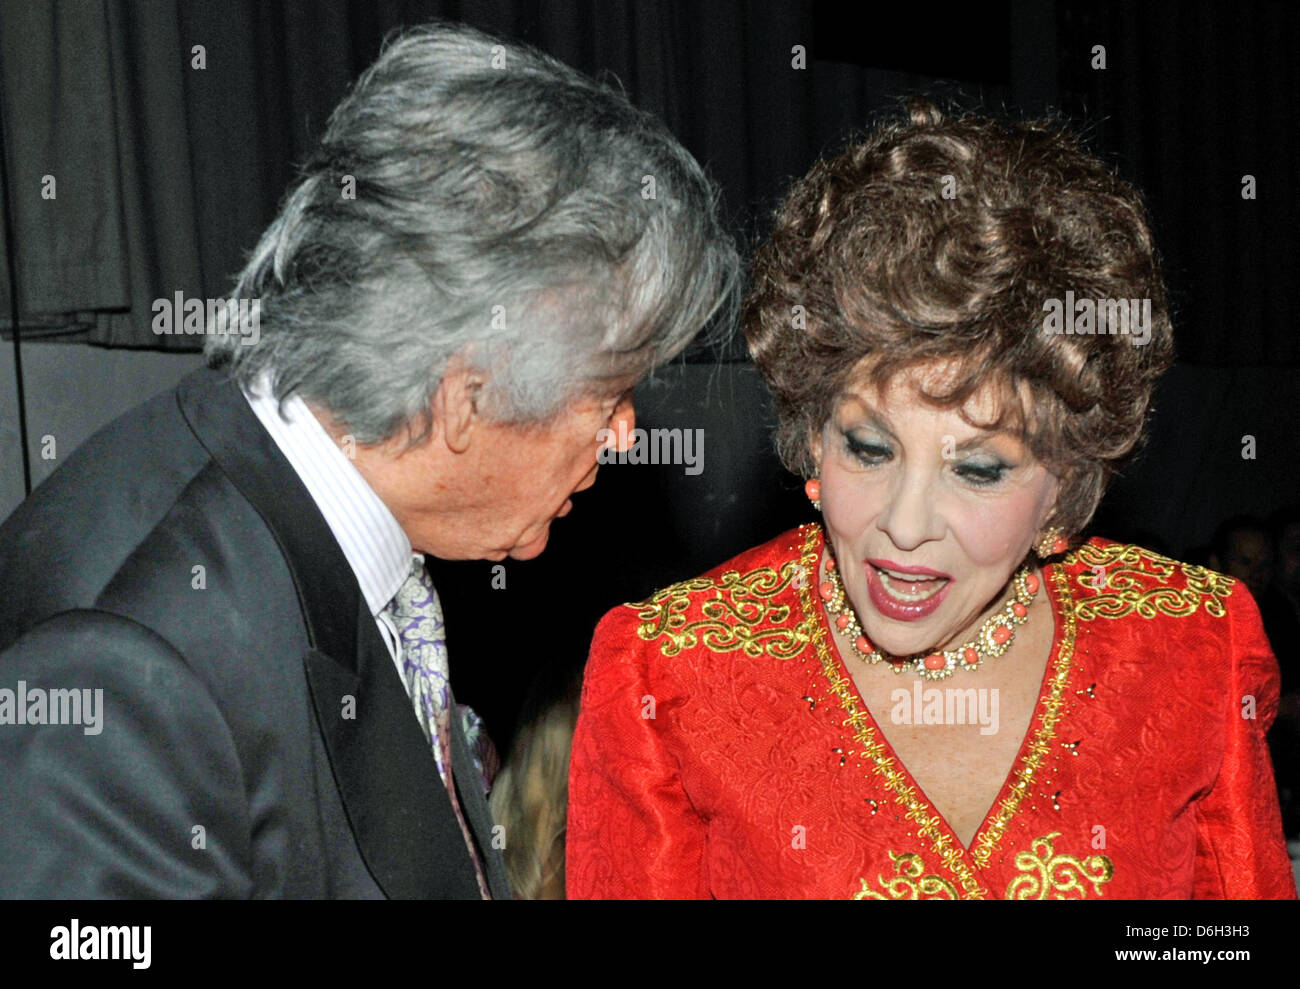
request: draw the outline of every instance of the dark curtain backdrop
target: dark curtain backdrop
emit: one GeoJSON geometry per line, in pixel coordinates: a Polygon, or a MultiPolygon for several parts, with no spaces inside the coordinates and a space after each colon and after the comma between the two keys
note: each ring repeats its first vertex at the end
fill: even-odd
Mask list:
{"type": "MultiPolygon", "coordinates": [[[[1023,0],[959,6],[739,2],[343,0],[339,2],[37,2],[0,0],[0,77],[7,206],[15,235],[3,248],[16,261],[23,334],[117,346],[194,349],[195,337],[157,337],[149,330],[150,303],[161,296],[222,296],[351,79],[374,59],[387,32],[437,16],[458,20],[538,46],[588,73],[612,72],[638,104],[658,114],[720,182],[727,220],[747,246],[763,233],[779,194],[818,156],[914,91],[1018,115],[1059,107],[1148,196],[1172,291],[1181,365],[1161,387],[1149,452],[1114,486],[1096,526],[1108,536],[1145,536],[1176,555],[1207,540],[1218,520],[1237,511],[1264,512],[1295,492],[1298,339],[1292,298],[1300,249],[1296,52],[1300,50],[1300,5],[1282,0],[1164,4],[1023,0]],[[1258,437],[1258,460],[1239,456],[1244,434],[1258,437]],[[1257,199],[1241,199],[1241,178],[1256,176],[1257,199]],[[57,178],[57,199],[40,197],[45,174],[57,178]],[[807,68],[792,69],[793,47],[806,48],[807,68]],[[1105,46],[1106,68],[1093,68],[1094,45],[1105,46]],[[202,45],[206,68],[192,68],[194,45],[202,45]]],[[[605,609],[702,570],[812,515],[795,480],[781,470],[770,450],[771,407],[735,339],[723,356],[702,349],[637,391],[642,425],[705,429],[705,472],[691,477],[680,467],[606,467],[537,561],[507,564],[507,588],[495,590],[487,563],[431,564],[445,603],[458,692],[483,712],[499,742],[507,744],[528,685],[538,670],[556,692],[580,670],[595,622],[605,609]]],[[[8,326],[9,282],[0,278],[0,315],[8,326]]]]}
{"type": "MultiPolygon", "coordinates": [[[[818,59],[819,38],[839,39],[836,17],[808,4],[621,0],[448,2],[444,0],[347,0],[332,2],[62,0],[50,4],[5,0],[0,5],[0,70],[15,241],[22,326],[29,338],[39,335],[118,346],[197,350],[196,337],[155,335],[150,328],[152,299],[174,296],[222,297],[286,189],[351,80],[376,57],[386,33],[436,17],[455,19],[535,45],[590,74],[613,74],[635,102],[660,116],[721,183],[728,220],[737,232],[750,237],[791,176],[804,172],[817,152],[907,91],[952,88],[935,77],[818,59]],[[42,177],[58,180],[58,198],[42,199],[42,177]],[[808,68],[791,69],[795,45],[807,50],[808,68]],[[195,68],[198,45],[206,67],[195,68]]],[[[1006,86],[974,86],[970,95],[1004,103],[1006,86]]],[[[995,23],[1005,32],[1007,9],[1000,5],[995,23]]]]}
{"type": "MultiPolygon", "coordinates": [[[[637,103],[660,115],[721,182],[730,223],[748,240],[762,233],[771,207],[791,177],[908,92],[923,91],[1016,114],[1060,106],[1150,199],[1177,308],[1180,358],[1190,363],[1241,366],[1300,362],[1300,340],[1288,316],[1300,245],[1295,184],[1300,177],[1299,76],[1300,5],[1281,0],[1238,3],[998,2],[951,9],[830,3],[485,0],[200,1],[196,0],[4,0],[0,5],[0,64],[8,204],[13,220],[20,309],[26,336],[56,334],[104,345],[196,349],[196,337],[154,335],[149,328],[152,299],[175,295],[221,297],[350,80],[374,59],[387,32],[437,16],[459,20],[533,44],[590,73],[612,72],[637,103]],[[1255,175],[1258,199],[1241,199],[1241,178],[1255,175]],[[1106,46],[1106,69],[1092,68],[1094,44],[1106,46]],[[796,44],[807,50],[807,69],[790,67],[796,44]],[[57,181],[57,199],[41,197],[46,175],[57,181]],[[192,67],[201,45],[206,68],[192,67]]],[[[8,325],[8,281],[0,315],[8,325]]]]}
{"type": "Polygon", "coordinates": [[[1300,335],[1295,330],[1295,294],[1300,268],[1300,125],[1296,122],[1300,106],[1300,5],[1290,0],[1256,0],[1239,4],[1181,3],[1065,4],[1060,11],[1063,38],[1077,39],[1062,62],[1063,108],[1072,118],[1091,123],[1096,144],[1115,153],[1122,170],[1147,194],[1171,289],[1180,358],[1190,363],[1225,366],[1300,364],[1300,335]],[[1089,50],[1095,42],[1107,45],[1108,64],[1104,72],[1090,69],[1089,50]],[[1242,199],[1243,176],[1255,177],[1256,199],[1242,199]]]}

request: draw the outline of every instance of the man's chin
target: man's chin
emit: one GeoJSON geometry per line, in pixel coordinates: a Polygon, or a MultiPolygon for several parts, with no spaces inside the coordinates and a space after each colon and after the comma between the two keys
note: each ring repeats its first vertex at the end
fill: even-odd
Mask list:
{"type": "Polygon", "coordinates": [[[549,524],[539,537],[530,542],[519,544],[509,552],[508,556],[513,559],[522,561],[534,559],[544,551],[549,541],[549,524]]]}

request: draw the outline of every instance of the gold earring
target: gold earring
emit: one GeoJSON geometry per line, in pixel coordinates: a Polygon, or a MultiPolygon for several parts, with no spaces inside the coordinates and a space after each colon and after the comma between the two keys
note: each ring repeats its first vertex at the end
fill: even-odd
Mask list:
{"type": "Polygon", "coordinates": [[[1065,552],[1069,545],[1069,541],[1063,536],[1061,527],[1053,526],[1048,529],[1035,545],[1035,550],[1040,559],[1065,552]]]}

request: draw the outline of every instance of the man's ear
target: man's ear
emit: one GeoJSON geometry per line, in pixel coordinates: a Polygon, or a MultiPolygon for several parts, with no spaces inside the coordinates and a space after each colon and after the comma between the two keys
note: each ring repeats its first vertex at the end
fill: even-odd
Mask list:
{"type": "Polygon", "coordinates": [[[435,433],[441,435],[448,448],[455,453],[463,453],[468,447],[474,427],[481,414],[479,408],[484,380],[479,372],[469,367],[458,357],[453,357],[448,363],[432,403],[435,433]]]}

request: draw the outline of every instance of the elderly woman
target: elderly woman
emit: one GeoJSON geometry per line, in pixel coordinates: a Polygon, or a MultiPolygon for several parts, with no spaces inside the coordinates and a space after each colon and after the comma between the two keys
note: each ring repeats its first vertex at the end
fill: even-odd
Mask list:
{"type": "Polygon", "coordinates": [[[738,265],[733,243],[717,221],[714,187],[665,127],[622,95],[535,51],[453,25],[428,25],[395,38],[333,113],[321,145],[249,258],[234,294],[260,306],[260,335],[213,334],[207,344],[210,365],[93,437],[0,527],[0,679],[37,695],[92,684],[110,704],[85,734],[28,720],[15,727],[11,699],[0,688],[0,897],[508,897],[498,840],[451,691],[442,611],[424,557],[526,559],[543,551],[551,524],[595,478],[605,428],[634,417],[628,390],[652,368],[681,350],[728,296],[738,265]]]}
{"type": "Polygon", "coordinates": [[[1137,446],[1155,382],[1172,358],[1171,327],[1148,223],[1137,194],[1055,125],[946,118],[922,103],[904,120],[818,165],[790,191],[759,254],[743,320],[752,355],[777,399],[779,450],[823,518],[606,616],[593,641],[572,755],[567,888],[571,897],[1133,898],[1294,897],[1264,737],[1277,707],[1277,670],[1248,590],[1220,574],[1083,533],[1114,470],[1137,446]]]}

